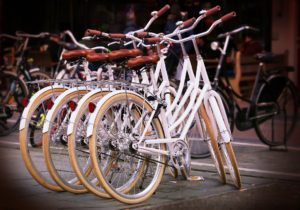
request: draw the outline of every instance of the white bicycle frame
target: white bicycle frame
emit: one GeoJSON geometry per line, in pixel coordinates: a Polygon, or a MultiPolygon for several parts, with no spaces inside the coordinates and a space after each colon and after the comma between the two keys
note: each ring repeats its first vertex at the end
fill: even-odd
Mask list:
{"type": "MultiPolygon", "coordinates": [[[[194,117],[188,117],[189,116],[195,116],[195,115],[201,104],[202,100],[204,100],[204,105],[207,111],[208,115],[213,123],[216,119],[216,124],[212,123],[216,132],[220,135],[222,140],[218,139],[219,143],[227,143],[231,141],[232,137],[230,132],[229,125],[225,110],[219,94],[212,89],[203,60],[196,45],[196,38],[207,35],[216,25],[222,22],[222,19],[215,21],[207,31],[197,35],[193,35],[187,38],[179,40],[175,40],[165,36],[163,39],[176,43],[181,43],[192,40],[197,54],[197,69],[195,77],[187,53],[184,57],[184,61],[182,73],[183,77],[180,83],[177,94],[172,104],[167,99],[167,111],[161,110],[160,119],[167,138],[161,139],[150,139],[144,140],[146,132],[150,125],[148,122],[145,127],[144,132],[141,136],[137,145],[135,146],[139,152],[153,152],[168,155],[170,155],[169,151],[166,152],[161,150],[147,147],[142,145],[143,141],[146,144],[169,143],[173,143],[179,140],[184,140],[191,125],[194,117]],[[182,130],[179,138],[171,138],[172,131],[186,119],[187,116],[187,120],[182,130]],[[185,79],[187,73],[190,78],[187,89],[184,95],[181,95],[185,79]],[[184,112],[180,112],[189,98],[189,103],[184,112]],[[200,77],[204,83],[202,90],[199,87],[200,77]],[[178,106],[177,104],[179,99],[181,100],[178,106]],[[179,112],[182,115],[178,118],[179,112]],[[197,94],[198,94],[198,98],[196,99],[197,94]]],[[[161,56],[160,62],[157,67],[155,74],[155,78],[158,78],[160,72],[165,83],[162,83],[159,89],[165,89],[161,86],[169,87],[169,82],[164,61],[161,56]]],[[[158,107],[158,101],[153,107],[158,107]]],[[[150,119],[154,117],[153,113],[150,118],[150,119]]]]}

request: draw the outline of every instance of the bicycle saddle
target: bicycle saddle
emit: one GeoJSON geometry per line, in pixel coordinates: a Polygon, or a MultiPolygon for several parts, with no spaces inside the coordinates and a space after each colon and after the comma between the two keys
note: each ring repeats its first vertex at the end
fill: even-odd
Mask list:
{"type": "Polygon", "coordinates": [[[254,58],[261,62],[266,63],[271,63],[276,61],[276,58],[278,58],[278,55],[274,54],[270,52],[265,52],[261,53],[257,53],[254,57],[256,57],[254,58]]]}

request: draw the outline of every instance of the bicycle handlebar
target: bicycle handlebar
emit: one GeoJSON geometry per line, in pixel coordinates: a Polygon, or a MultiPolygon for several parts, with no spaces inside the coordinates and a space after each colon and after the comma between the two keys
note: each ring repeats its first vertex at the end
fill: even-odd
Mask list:
{"type": "MultiPolygon", "coordinates": [[[[63,32],[63,34],[68,35],[71,39],[72,42],[79,47],[83,49],[91,49],[85,45],[78,42],[75,38],[71,31],[67,30],[63,32]]],[[[100,47],[97,49],[101,49],[105,51],[109,52],[109,49],[108,49],[104,47],[100,47]]]]}
{"type": "Polygon", "coordinates": [[[224,33],[218,35],[218,38],[222,38],[233,34],[238,33],[244,30],[246,30],[259,31],[259,29],[248,25],[243,25],[245,26],[242,26],[238,28],[228,32],[224,33]]]}
{"type": "Polygon", "coordinates": [[[172,33],[167,35],[168,37],[172,37],[179,34],[182,34],[189,31],[193,30],[198,24],[201,20],[210,15],[214,14],[222,9],[221,8],[219,5],[207,10],[202,10],[199,12],[200,16],[193,22],[193,25],[187,28],[184,28],[184,27],[180,28],[179,27],[175,29],[172,33]]]}
{"type": "Polygon", "coordinates": [[[22,40],[22,38],[20,37],[15,36],[8,34],[0,34],[0,38],[7,38],[17,40],[22,40]]]}
{"type": "MultiPolygon", "coordinates": [[[[160,16],[166,12],[166,11],[170,9],[170,5],[167,4],[158,11],[154,11],[151,13],[152,17],[145,26],[144,28],[134,31],[129,32],[128,34],[131,34],[143,32],[147,30],[154,21],[155,20],[160,16]]],[[[125,38],[124,35],[118,34],[110,34],[102,32],[97,30],[91,29],[87,29],[85,33],[85,36],[102,36],[112,38],[125,38]]]]}
{"type": "Polygon", "coordinates": [[[30,34],[19,32],[17,30],[16,35],[18,37],[33,38],[42,38],[46,37],[50,35],[50,33],[46,32],[42,32],[38,34],[30,34]]]}
{"type": "Polygon", "coordinates": [[[219,24],[232,18],[236,16],[236,14],[235,12],[231,12],[223,16],[219,19],[213,22],[213,23],[209,28],[208,30],[198,34],[189,36],[189,37],[180,40],[176,40],[171,38],[167,35],[163,36],[164,37],[159,37],[161,40],[168,41],[176,44],[185,42],[190,41],[196,38],[202,37],[207,35],[219,24]]]}
{"type": "MultiPolygon", "coordinates": [[[[143,38],[147,36],[153,36],[153,38],[151,38],[145,39],[147,43],[151,44],[152,43],[156,43],[162,41],[168,41],[174,43],[180,43],[192,40],[192,39],[205,36],[211,32],[216,26],[217,25],[232,18],[236,16],[236,12],[231,12],[223,16],[212,24],[208,30],[199,34],[188,37],[180,40],[176,40],[171,38],[172,37],[179,34],[180,33],[184,33],[196,27],[200,20],[219,11],[221,8],[220,6],[216,6],[204,12],[203,11],[199,13],[203,14],[201,15],[197,18],[198,19],[192,18],[184,22],[177,27],[173,33],[159,37],[159,34],[154,33],[150,32],[145,32],[145,28],[136,31],[130,32],[127,34],[108,34],[108,37],[113,38],[127,38],[131,39],[140,43],[144,46],[148,46],[142,43],[143,40],[142,40],[138,38],[143,38]],[[188,28],[185,29],[181,29],[188,26],[191,25],[192,23],[192,26],[188,28]]],[[[159,15],[163,14],[163,12],[166,12],[169,8],[167,5],[161,9],[159,13],[159,15]]],[[[103,35],[103,32],[90,30],[87,31],[91,31],[93,34],[98,35],[98,34],[103,35]]],[[[156,13],[147,24],[152,23],[151,20],[156,17],[157,19],[158,15],[156,13]]]]}

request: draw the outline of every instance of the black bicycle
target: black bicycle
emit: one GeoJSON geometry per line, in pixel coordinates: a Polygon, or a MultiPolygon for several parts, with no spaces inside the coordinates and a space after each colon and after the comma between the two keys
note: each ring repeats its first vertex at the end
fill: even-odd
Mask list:
{"type": "MultiPolygon", "coordinates": [[[[210,47],[214,50],[218,50],[221,52],[217,67],[212,82],[214,89],[217,90],[221,97],[227,114],[232,132],[235,126],[238,130],[243,131],[254,128],[259,139],[264,143],[268,145],[272,148],[275,146],[286,146],[289,139],[295,127],[297,119],[299,99],[298,93],[295,85],[287,76],[288,73],[296,70],[292,67],[288,66],[282,66],[270,69],[266,69],[266,64],[276,61],[277,55],[270,53],[262,53],[255,55],[255,59],[257,59],[259,63],[255,78],[254,84],[249,98],[244,97],[233,88],[227,73],[221,71],[228,70],[224,67],[226,64],[226,57],[229,52],[228,47],[233,35],[244,30],[258,30],[250,26],[243,26],[236,29],[219,35],[218,39],[225,38],[225,40],[222,44],[219,42],[213,42],[210,47]],[[248,105],[242,108],[239,104],[238,99],[244,102],[248,105]]],[[[201,153],[193,152],[191,157],[200,158],[209,156],[209,152],[205,153],[205,150],[201,149],[201,153]]]]}

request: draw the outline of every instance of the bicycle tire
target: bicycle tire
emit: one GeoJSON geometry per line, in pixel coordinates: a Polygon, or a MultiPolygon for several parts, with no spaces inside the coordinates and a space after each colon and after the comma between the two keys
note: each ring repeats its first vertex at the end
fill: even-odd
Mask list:
{"type": "MultiPolygon", "coordinates": [[[[218,139],[219,144],[221,148],[221,152],[228,168],[229,172],[230,175],[234,185],[237,189],[241,189],[241,179],[239,170],[237,162],[234,151],[232,147],[231,142],[232,135],[230,133],[230,139],[218,139]]],[[[220,132],[219,126],[220,127],[217,122],[216,118],[220,115],[222,119],[223,126],[221,127],[227,127],[225,124],[224,119],[222,116],[220,108],[222,109],[224,107],[218,107],[221,106],[217,103],[214,102],[216,102],[215,98],[212,98],[209,102],[209,107],[212,114],[210,116],[210,122],[211,122],[215,132],[215,136],[219,138],[223,138],[223,135],[220,134],[225,131],[220,132]],[[213,106],[214,108],[211,107],[213,106]]],[[[231,132],[228,128],[228,132],[231,132]]]]}
{"type": "MultiPolygon", "coordinates": [[[[99,132],[97,128],[98,124],[91,122],[99,122],[101,118],[107,110],[115,104],[122,101],[134,103],[139,108],[145,109],[151,113],[153,109],[149,103],[142,97],[134,93],[127,91],[129,92],[119,92],[107,95],[101,99],[97,106],[94,116],[90,118],[89,125],[93,125],[91,136],[89,136],[90,153],[92,161],[94,167],[94,171],[100,183],[105,190],[109,194],[114,198],[121,202],[128,204],[134,204],[142,202],[150,198],[157,188],[161,180],[165,170],[166,164],[166,155],[159,155],[158,159],[159,161],[158,165],[155,171],[155,178],[151,179],[151,183],[141,192],[136,188],[130,192],[124,193],[120,190],[116,189],[110,182],[112,180],[107,180],[105,173],[99,167],[98,152],[99,148],[97,142],[97,133],[99,136],[99,132]],[[135,189],[140,193],[135,193],[135,189]]],[[[138,171],[134,174],[133,181],[124,182],[126,183],[124,184],[133,185],[133,187],[138,186],[137,181],[139,181],[142,176],[142,173],[147,173],[148,165],[147,165],[145,170],[144,164],[150,164],[149,163],[149,159],[145,158],[142,162],[138,161],[137,166],[138,171]]],[[[163,129],[159,119],[155,117],[152,122],[156,132],[160,138],[164,137],[163,129]]],[[[159,144],[159,148],[165,151],[166,149],[166,144],[159,144]]],[[[129,169],[131,170],[134,168],[132,164],[129,169]]],[[[149,176],[144,175],[143,179],[149,176]]],[[[142,179],[142,185],[144,182],[142,179]]],[[[122,189],[122,185],[119,189],[122,189]]]]}
{"type": "Polygon", "coordinates": [[[30,102],[24,111],[22,116],[22,120],[20,124],[19,139],[21,155],[24,162],[26,168],[33,178],[41,185],[46,188],[50,190],[57,191],[63,191],[63,189],[58,186],[51,177],[45,165],[44,160],[42,153],[42,149],[41,145],[38,147],[31,147],[32,142],[31,137],[39,138],[39,134],[32,135],[31,130],[32,121],[32,117],[37,109],[41,106],[43,106],[43,103],[52,97],[55,97],[60,94],[66,90],[66,88],[60,87],[54,87],[45,91],[43,90],[35,94],[35,99],[30,101],[30,102]]]}
{"type": "MultiPolygon", "coordinates": [[[[204,142],[197,141],[191,143],[191,157],[196,159],[201,158],[206,158],[210,156],[211,154],[211,149],[209,149],[208,145],[203,143],[204,142]],[[201,149],[198,148],[200,147],[201,149]]],[[[233,132],[234,126],[234,107],[232,103],[230,101],[229,103],[229,98],[226,96],[222,90],[218,89],[218,93],[220,96],[224,106],[226,114],[227,114],[228,120],[230,126],[231,132],[233,132]]],[[[194,129],[194,135],[196,135],[196,138],[203,137],[203,134],[199,133],[197,135],[197,132],[202,132],[198,129],[199,130],[195,130],[194,128],[191,129],[194,129]]],[[[189,131],[188,135],[191,135],[189,131]]],[[[220,150],[220,146],[218,146],[219,148],[220,150]]],[[[201,115],[199,112],[198,115],[199,113],[201,117],[201,115]]],[[[189,137],[190,136],[186,137],[189,138],[189,137]]]]}
{"type": "MultiPolygon", "coordinates": [[[[68,151],[70,159],[71,165],[74,171],[82,184],[91,192],[100,197],[108,198],[110,197],[99,184],[98,182],[95,182],[94,178],[93,173],[87,174],[86,170],[89,166],[90,162],[90,158],[89,153],[85,152],[86,148],[88,149],[88,143],[83,143],[81,138],[86,138],[86,127],[82,128],[80,126],[80,122],[88,108],[88,107],[91,102],[95,104],[98,100],[108,93],[108,91],[101,91],[98,90],[91,92],[86,95],[79,101],[77,109],[71,114],[70,121],[74,122],[74,123],[71,129],[69,124],[68,129],[68,133],[71,132],[68,136],[68,151]],[[79,126],[83,133],[78,134],[79,126]]],[[[89,120],[85,116],[84,121],[89,120]]]]}
{"type": "Polygon", "coordinates": [[[282,76],[277,76],[272,76],[261,86],[256,98],[256,104],[255,109],[254,116],[260,116],[260,114],[268,114],[268,111],[278,113],[267,117],[257,118],[254,122],[255,130],[260,140],[264,143],[270,146],[277,146],[286,144],[294,129],[297,121],[298,108],[297,105],[297,92],[291,80],[287,78],[282,76]],[[260,106],[264,104],[271,104],[268,106],[260,106]]]}
{"type": "Polygon", "coordinates": [[[206,141],[209,141],[207,142],[210,154],[212,158],[218,173],[219,177],[220,177],[220,181],[224,184],[226,183],[226,176],[224,166],[221,155],[218,143],[209,118],[207,114],[203,105],[201,105],[198,111],[198,112],[202,117],[205,123],[206,128],[205,129],[205,130],[208,134],[210,138],[206,141]]]}
{"type": "MultiPolygon", "coordinates": [[[[65,124],[68,119],[63,113],[70,111],[71,107],[68,107],[68,103],[72,100],[78,100],[80,97],[88,92],[87,88],[80,89],[77,87],[68,90],[61,95],[56,99],[54,104],[50,111],[47,114],[46,118],[46,122],[43,127],[43,152],[47,168],[51,176],[56,183],[63,189],[69,192],[76,193],[84,193],[88,190],[81,184],[72,168],[69,157],[67,141],[63,138],[66,136],[65,124]],[[64,116],[60,120],[60,115],[64,116]],[[63,130],[59,131],[63,126],[63,130]],[[62,119],[64,121],[59,121],[62,119]]],[[[90,167],[87,173],[91,173],[93,167],[90,167]]]]}
{"type": "Polygon", "coordinates": [[[25,82],[19,78],[17,76],[14,72],[2,71],[1,74],[1,94],[0,103],[4,110],[7,116],[5,117],[1,117],[0,122],[0,136],[5,136],[16,130],[18,128],[22,113],[23,107],[22,100],[28,97],[29,93],[25,82]],[[12,89],[11,85],[16,85],[13,89],[13,93],[11,94],[12,89]],[[3,96],[4,98],[5,101],[2,101],[3,96]],[[2,93],[5,94],[6,95],[2,95],[2,93]]]}
{"type": "Polygon", "coordinates": [[[231,142],[227,142],[229,143],[225,143],[221,144],[221,151],[225,160],[234,185],[237,189],[241,189],[241,179],[239,169],[237,163],[236,158],[231,142]]]}

